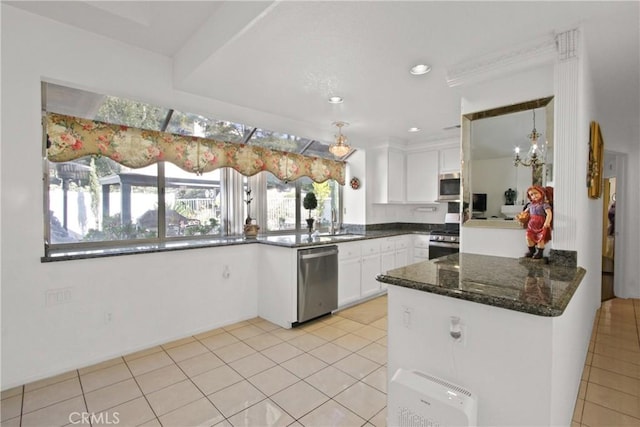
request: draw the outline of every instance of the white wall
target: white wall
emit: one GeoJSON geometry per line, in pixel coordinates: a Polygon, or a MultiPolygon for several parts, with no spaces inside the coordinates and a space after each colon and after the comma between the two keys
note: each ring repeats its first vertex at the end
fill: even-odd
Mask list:
{"type": "MultiPolygon", "coordinates": [[[[586,269],[586,273],[583,283],[587,288],[587,295],[584,299],[585,307],[591,307],[594,312],[601,305],[602,261],[602,199],[593,200],[588,197],[586,185],[578,185],[575,193],[570,195],[570,203],[575,205],[577,214],[575,219],[576,229],[576,247],[578,258],[578,264],[586,269]]],[[[595,100],[593,94],[593,84],[589,69],[585,66],[588,62],[588,50],[583,47],[580,53],[580,71],[578,77],[578,90],[580,95],[578,101],[578,141],[589,141],[590,120],[597,120],[594,116],[595,100]]],[[[577,164],[575,180],[583,179],[587,174],[588,152],[588,145],[579,143],[573,151],[573,157],[567,160],[577,164]]]]}
{"type": "Polygon", "coordinates": [[[377,204],[369,203],[367,209],[367,224],[376,224],[402,222],[426,224],[444,224],[445,216],[447,212],[447,204],[442,203],[435,205],[428,205],[435,207],[437,211],[431,212],[426,212],[419,209],[427,205],[405,204],[377,204]]]}
{"type": "Polygon", "coordinates": [[[526,190],[530,186],[532,181],[531,174],[531,169],[526,167],[514,167],[512,157],[503,158],[499,158],[479,160],[474,160],[471,176],[471,180],[473,187],[473,193],[487,193],[487,210],[484,215],[488,218],[494,216],[502,218],[505,216],[501,213],[501,208],[505,203],[505,198],[504,193],[509,188],[517,190],[517,204],[522,204],[523,199],[526,204],[526,190]]]}
{"type": "MultiPolygon", "coordinates": [[[[554,165],[556,176],[562,176],[560,180],[556,179],[556,198],[565,197],[553,206],[556,230],[569,222],[575,229],[575,236],[565,233],[559,244],[553,240],[547,245],[558,249],[575,250],[578,254],[578,265],[584,267],[587,272],[570,306],[569,315],[554,320],[554,328],[563,332],[554,336],[552,345],[561,358],[554,358],[553,372],[555,377],[562,375],[562,379],[550,390],[552,399],[551,420],[562,421],[568,410],[572,409],[580,382],[582,363],[585,359],[595,311],[600,303],[601,246],[600,241],[602,222],[601,202],[588,199],[586,189],[583,185],[588,154],[587,147],[583,142],[588,140],[589,121],[593,120],[594,102],[589,71],[585,68],[586,51],[579,51],[577,59],[531,70],[518,76],[473,87],[464,93],[463,114],[555,94],[555,142],[554,165]],[[576,192],[563,187],[558,182],[569,182],[575,184],[576,192]],[[562,117],[563,111],[574,113],[576,117],[562,117]],[[570,85],[576,85],[577,99],[571,98],[574,93],[570,85]],[[562,361],[569,360],[570,364],[562,361]]],[[[501,247],[513,245],[513,239],[521,239],[524,250],[524,235],[515,232],[510,238],[497,239],[491,231],[462,227],[462,251],[484,244],[485,253],[501,254],[501,247]]],[[[521,252],[513,256],[521,256],[521,252]]]]}
{"type": "Polygon", "coordinates": [[[346,183],[343,189],[343,222],[350,224],[366,224],[367,190],[369,186],[369,181],[366,175],[366,151],[359,149],[349,157],[346,169],[346,183]],[[360,189],[351,189],[350,182],[353,177],[358,178],[361,184],[360,189]]]}
{"type": "Polygon", "coordinates": [[[552,338],[554,334],[552,318],[528,314],[402,287],[390,285],[388,289],[389,294],[388,375],[389,381],[398,368],[425,372],[468,389],[478,398],[478,426],[523,426],[568,425],[573,408],[563,411],[565,423],[550,423],[550,390],[562,377],[553,377],[551,369],[553,357],[552,338]],[[464,340],[460,343],[455,343],[449,334],[451,316],[459,317],[464,340]]]}
{"type": "MultiPolygon", "coordinates": [[[[640,211],[640,151],[640,120],[630,123],[614,117],[608,124],[603,124],[601,118],[604,114],[611,119],[610,111],[615,111],[614,106],[604,104],[597,99],[593,99],[586,120],[595,120],[600,122],[605,150],[617,153],[616,175],[617,179],[616,201],[616,227],[618,234],[616,245],[616,263],[614,293],[617,297],[626,298],[640,298],[640,223],[637,219],[640,211]],[[615,128],[615,135],[622,135],[617,138],[613,138],[609,128],[615,128]]],[[[591,39],[597,35],[598,20],[594,20],[583,25],[584,41],[588,52],[591,39]]],[[[637,110],[640,102],[639,76],[634,76],[635,80],[631,80],[627,82],[629,96],[633,101],[637,110]]],[[[617,18],[625,20],[637,19],[637,13],[617,18]]],[[[636,61],[640,60],[640,52],[635,51],[636,61]]],[[[596,232],[592,230],[589,234],[596,232]]]]}
{"type": "MultiPolygon", "coordinates": [[[[460,252],[515,258],[523,256],[527,249],[524,230],[520,229],[496,228],[470,227],[464,227],[464,236],[461,240],[460,247],[460,252]]],[[[548,252],[548,248],[544,249],[548,252]]]]}
{"type": "Polygon", "coordinates": [[[569,425],[578,391],[583,364],[575,362],[585,357],[594,315],[584,309],[590,290],[583,286],[579,287],[563,314],[557,317],[537,316],[396,286],[389,286],[389,350],[388,375],[390,380],[398,368],[422,371],[469,389],[479,399],[478,426],[516,426],[569,425]],[[449,334],[450,320],[452,316],[459,317],[462,328],[463,341],[459,343],[453,341],[449,334]]]}
{"type": "MultiPolygon", "coordinates": [[[[193,111],[214,111],[221,107],[219,103],[171,90],[171,62],[166,58],[19,11],[2,3],[2,138],[1,179],[2,201],[2,269],[1,273],[2,335],[2,389],[8,388],[225,324],[257,316],[257,276],[255,270],[246,268],[256,257],[255,247],[251,245],[48,263],[40,263],[40,257],[44,254],[43,233],[42,137],[40,121],[41,98],[40,85],[41,79],[95,91],[193,111]],[[65,304],[46,306],[45,292],[56,289],[70,289],[70,300],[65,304]],[[221,275],[224,264],[229,266],[231,275],[226,281],[221,275]],[[105,323],[105,313],[112,313],[112,322],[105,323]]],[[[231,114],[238,108],[229,107],[231,114]]]]}
{"type": "Polygon", "coordinates": [[[594,311],[587,308],[593,305],[594,292],[593,287],[585,286],[579,286],[562,316],[552,318],[553,325],[552,352],[553,356],[551,371],[551,378],[562,378],[562,381],[557,381],[550,391],[551,411],[551,425],[569,425],[567,416],[571,417],[578,393],[584,364],[577,362],[585,360],[587,353],[587,344],[590,340],[594,318],[594,311]]]}

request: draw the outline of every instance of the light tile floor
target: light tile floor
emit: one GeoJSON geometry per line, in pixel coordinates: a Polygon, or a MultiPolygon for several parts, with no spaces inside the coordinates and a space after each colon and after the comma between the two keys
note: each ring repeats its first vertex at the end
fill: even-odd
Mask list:
{"type": "MultiPolygon", "coordinates": [[[[311,426],[384,426],[386,415],[386,297],[380,297],[296,329],[286,330],[259,318],[246,321],[2,392],[1,426],[35,426],[90,425],[81,423],[83,414],[93,414],[91,425],[146,426],[311,426]]],[[[603,303],[595,319],[592,338],[571,426],[640,426],[640,300],[613,299],[603,303]]]]}
{"type": "Polygon", "coordinates": [[[640,426],[640,299],[618,299],[614,298],[603,302],[596,315],[594,322],[589,350],[583,372],[581,384],[574,412],[572,427],[585,426],[591,427],[640,426]]]}
{"type": "Polygon", "coordinates": [[[1,427],[45,427],[71,425],[90,425],[147,426],[306,426],[384,426],[386,415],[386,326],[386,295],[288,331],[260,318],[253,319],[163,345],[2,392],[1,427]]]}

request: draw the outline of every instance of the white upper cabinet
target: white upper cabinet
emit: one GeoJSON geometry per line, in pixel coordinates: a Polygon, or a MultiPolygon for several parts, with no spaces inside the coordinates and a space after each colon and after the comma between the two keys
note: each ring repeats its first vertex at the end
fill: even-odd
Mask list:
{"type": "Polygon", "coordinates": [[[406,176],[407,182],[406,201],[410,203],[425,202],[434,203],[438,196],[439,155],[439,150],[433,150],[431,151],[426,151],[407,153],[407,159],[406,176]]]}
{"type": "Polygon", "coordinates": [[[460,172],[461,168],[461,152],[460,147],[456,147],[448,148],[440,150],[440,173],[460,172]]]}
{"type": "Polygon", "coordinates": [[[369,165],[373,167],[372,175],[374,182],[374,188],[373,199],[374,203],[404,203],[405,199],[405,155],[402,150],[391,148],[382,148],[373,150],[373,162],[369,165]]]}
{"type": "Polygon", "coordinates": [[[405,151],[400,149],[389,147],[374,149],[371,153],[371,161],[368,162],[368,166],[371,170],[370,178],[374,182],[372,197],[374,203],[396,204],[409,203],[436,203],[438,196],[438,178],[441,173],[460,172],[460,149],[458,145],[450,147],[418,151],[405,151]]]}

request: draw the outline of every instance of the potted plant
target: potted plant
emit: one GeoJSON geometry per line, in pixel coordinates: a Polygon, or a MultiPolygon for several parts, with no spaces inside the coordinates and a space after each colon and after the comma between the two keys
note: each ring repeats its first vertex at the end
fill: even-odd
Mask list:
{"type": "Polygon", "coordinates": [[[250,213],[250,204],[253,199],[251,196],[251,190],[250,188],[246,190],[246,197],[245,202],[247,205],[247,217],[245,221],[244,230],[245,237],[249,239],[253,239],[257,237],[258,232],[260,228],[255,222],[255,220],[251,218],[250,213]]]}
{"type": "Polygon", "coordinates": [[[311,211],[317,208],[318,202],[316,196],[314,192],[310,192],[305,195],[303,202],[303,207],[309,211],[309,217],[306,219],[308,227],[309,233],[311,233],[313,228],[314,220],[311,215],[311,211]]]}
{"type": "Polygon", "coordinates": [[[248,225],[252,223],[252,219],[250,215],[250,205],[253,199],[251,196],[251,191],[253,191],[249,188],[245,191],[246,193],[246,197],[245,202],[247,206],[247,217],[244,223],[248,225]]]}

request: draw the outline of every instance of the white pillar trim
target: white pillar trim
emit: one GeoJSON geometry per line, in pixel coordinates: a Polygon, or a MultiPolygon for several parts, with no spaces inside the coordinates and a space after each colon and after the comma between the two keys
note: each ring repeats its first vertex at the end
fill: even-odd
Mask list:
{"type": "Polygon", "coordinates": [[[554,195],[554,228],[552,244],[554,249],[577,250],[577,221],[578,191],[586,191],[583,187],[584,179],[580,179],[579,173],[581,169],[576,161],[576,153],[580,152],[578,127],[579,117],[580,58],[578,54],[578,48],[579,34],[577,28],[557,35],[558,57],[555,67],[555,110],[554,179],[555,188],[554,195]]]}

